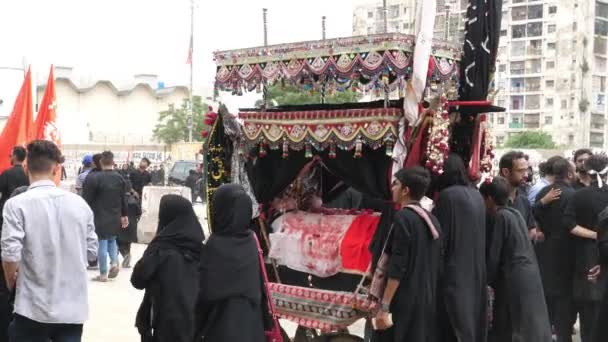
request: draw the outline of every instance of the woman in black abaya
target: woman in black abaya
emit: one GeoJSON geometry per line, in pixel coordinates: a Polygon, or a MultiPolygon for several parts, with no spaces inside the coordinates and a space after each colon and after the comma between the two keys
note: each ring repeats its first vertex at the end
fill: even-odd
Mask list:
{"type": "Polygon", "coordinates": [[[174,195],[166,195],[161,200],[159,214],[159,224],[157,234],[146,250],[141,260],[135,265],[131,280],[132,285],[136,288],[146,290],[144,298],[137,315],[136,324],[140,334],[142,342],[192,342],[195,335],[195,301],[199,292],[199,269],[201,249],[204,235],[200,224],[189,201],[180,196],[174,195]]]}
{"type": "Polygon", "coordinates": [[[249,228],[252,217],[252,201],[240,185],[227,184],[220,187],[213,196],[213,211],[211,215],[213,233],[203,247],[200,277],[200,293],[197,310],[197,324],[199,324],[199,334],[205,342],[237,341],[242,342],[265,342],[264,323],[268,312],[263,291],[262,278],[257,245],[252,232],[249,228]]]}

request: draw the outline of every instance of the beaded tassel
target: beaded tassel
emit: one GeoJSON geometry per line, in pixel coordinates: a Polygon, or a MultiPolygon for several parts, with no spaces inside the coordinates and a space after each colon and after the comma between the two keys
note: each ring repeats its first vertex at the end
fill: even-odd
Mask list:
{"type": "Polygon", "coordinates": [[[289,146],[287,140],[285,140],[283,141],[282,150],[282,157],[283,159],[287,159],[289,155],[289,146]]]}
{"type": "Polygon", "coordinates": [[[308,158],[313,158],[312,147],[310,143],[306,143],[305,148],[305,157],[308,158]]]}

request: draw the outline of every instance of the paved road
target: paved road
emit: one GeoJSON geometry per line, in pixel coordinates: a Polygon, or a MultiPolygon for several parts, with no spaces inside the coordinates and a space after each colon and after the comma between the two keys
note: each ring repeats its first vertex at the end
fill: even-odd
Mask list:
{"type": "MultiPolygon", "coordinates": [[[[83,341],[88,342],[134,342],[139,341],[139,336],[134,326],[135,317],[143,296],[143,291],[139,291],[133,288],[130,283],[131,269],[123,269],[116,280],[106,283],[91,282],[89,289],[90,315],[90,320],[85,324],[83,341]]],[[[147,246],[136,244],[132,246],[133,264],[139,259],[147,246]]],[[[280,322],[290,336],[294,336],[296,325],[289,322],[280,322]]],[[[363,322],[358,322],[351,328],[351,333],[362,336],[363,332],[363,322]]],[[[204,214],[206,209],[201,205],[196,205],[195,209],[200,218],[205,222],[204,214]]],[[[90,270],[90,279],[98,274],[90,270]]],[[[573,342],[580,342],[578,335],[573,342]]]]}

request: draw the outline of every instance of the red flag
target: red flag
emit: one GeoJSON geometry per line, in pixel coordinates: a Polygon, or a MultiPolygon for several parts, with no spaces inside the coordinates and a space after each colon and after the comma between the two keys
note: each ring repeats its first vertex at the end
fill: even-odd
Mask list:
{"type": "MultiPolygon", "coordinates": [[[[51,68],[44,95],[41,101],[35,123],[33,139],[53,141],[61,150],[61,139],[59,131],[57,127],[56,100],[55,83],[53,65],[51,68]]],[[[56,178],[56,183],[59,184],[61,176],[59,173],[56,178]]]]}
{"type": "Polygon", "coordinates": [[[191,35],[190,40],[190,42],[186,64],[190,65],[192,64],[193,54],[193,38],[191,35]]]}
{"type": "Polygon", "coordinates": [[[33,135],[33,105],[31,75],[31,70],[28,68],[25,78],[18,95],[16,98],[13,109],[5,126],[0,135],[0,173],[10,167],[10,155],[14,146],[23,146],[30,140],[33,135]]]}

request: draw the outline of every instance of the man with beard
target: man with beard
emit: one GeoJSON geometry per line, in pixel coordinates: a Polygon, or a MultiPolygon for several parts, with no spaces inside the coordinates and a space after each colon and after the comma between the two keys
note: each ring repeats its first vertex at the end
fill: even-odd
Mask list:
{"type": "Polygon", "coordinates": [[[577,310],[580,316],[581,334],[582,342],[593,342],[593,330],[605,284],[607,278],[604,273],[600,274],[599,255],[596,242],[599,223],[599,215],[608,205],[608,188],[605,183],[608,170],[608,158],[604,155],[593,155],[584,163],[584,170],[591,178],[591,184],[587,187],[577,191],[571,198],[566,209],[564,219],[567,230],[574,236],[574,260],[573,299],[577,310]],[[598,279],[594,282],[590,281],[589,277],[598,279]]]}
{"type": "Polygon", "coordinates": [[[491,239],[488,247],[487,268],[488,282],[495,292],[492,327],[489,332],[488,342],[551,342],[552,338],[550,325],[538,266],[533,247],[528,237],[528,229],[520,213],[508,205],[511,184],[502,178],[498,177],[491,182],[486,182],[481,186],[480,191],[485,199],[488,215],[492,217],[493,222],[491,239]]]}
{"type": "Polygon", "coordinates": [[[580,149],[575,151],[573,157],[574,162],[576,167],[577,176],[577,180],[573,186],[575,190],[578,190],[586,187],[591,184],[591,178],[586,172],[584,166],[585,162],[594,154],[590,149],[580,149]]]}
{"type": "Polygon", "coordinates": [[[573,261],[572,241],[568,229],[564,224],[564,215],[569,201],[576,191],[571,187],[575,179],[575,170],[574,165],[564,158],[558,157],[553,160],[551,167],[554,178],[553,184],[547,186],[538,193],[534,209],[536,221],[545,238],[542,251],[538,256],[542,279],[550,317],[554,327],[558,342],[572,342],[572,329],[576,316],[572,314],[573,310],[572,295],[573,261]],[[559,193],[559,197],[551,202],[552,193],[559,193]]]}
{"type": "Polygon", "coordinates": [[[543,237],[538,233],[534,219],[531,205],[526,194],[521,191],[521,186],[526,183],[528,176],[528,163],[525,154],[519,151],[510,151],[501,157],[499,164],[499,172],[500,176],[506,179],[510,187],[508,205],[516,210],[521,214],[525,221],[530,233],[530,237],[534,240],[539,239],[543,237]]]}
{"type": "Polygon", "coordinates": [[[439,197],[433,212],[442,227],[443,273],[439,285],[439,321],[443,326],[440,331],[442,342],[452,342],[464,341],[477,342],[485,341],[486,329],[486,308],[487,304],[485,247],[486,241],[486,217],[484,201],[478,191],[470,185],[464,163],[457,154],[450,154],[444,165],[444,172],[438,179],[439,197]]]}

